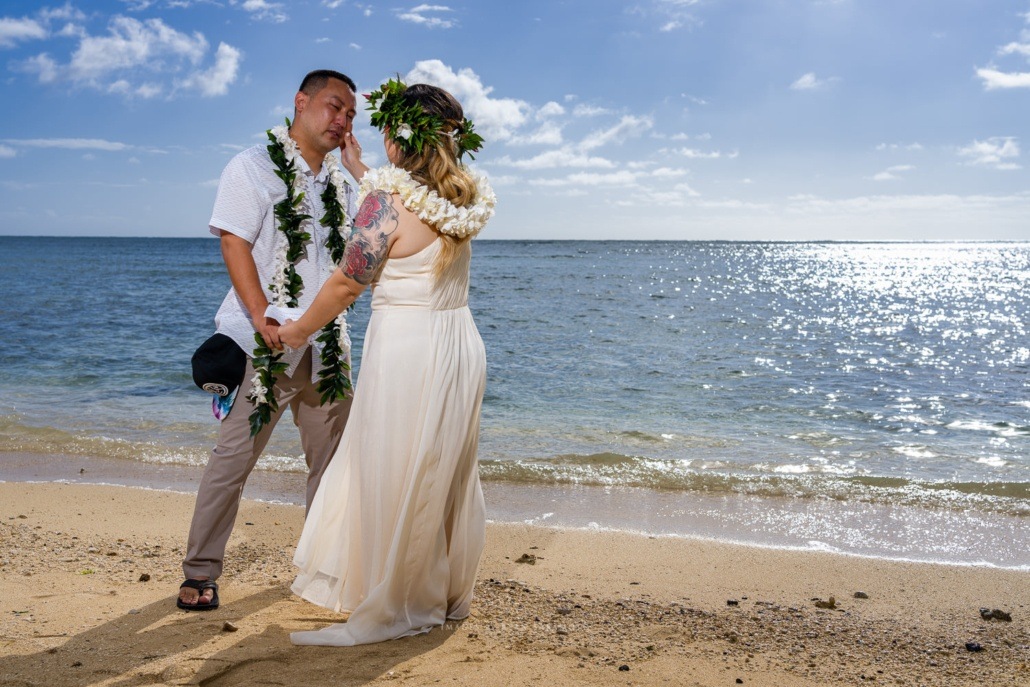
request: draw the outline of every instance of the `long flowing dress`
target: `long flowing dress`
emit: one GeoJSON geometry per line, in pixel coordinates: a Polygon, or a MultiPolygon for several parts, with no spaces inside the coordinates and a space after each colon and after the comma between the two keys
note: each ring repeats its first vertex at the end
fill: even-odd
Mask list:
{"type": "Polygon", "coordinates": [[[485,507],[477,469],[479,421],[486,376],[485,349],[467,304],[471,249],[467,241],[446,273],[435,279],[432,269],[442,241],[438,239],[416,255],[386,261],[372,291],[372,309],[351,413],[338,449],[322,479],[308,515],[294,560],[300,571],[291,589],[304,599],[335,611],[351,613],[346,621],[320,630],[290,634],[294,644],[340,646],[371,643],[425,632],[450,620],[468,617],[478,563],[485,543],[485,507]]]}

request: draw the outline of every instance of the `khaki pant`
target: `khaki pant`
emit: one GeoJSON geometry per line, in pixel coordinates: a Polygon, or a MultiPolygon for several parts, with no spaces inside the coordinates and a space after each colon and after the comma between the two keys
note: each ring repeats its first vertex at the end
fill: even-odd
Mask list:
{"type": "Polygon", "coordinates": [[[351,398],[320,406],[320,395],[311,379],[311,351],[310,347],[292,377],[281,376],[276,382],[274,391],[280,409],[254,438],[250,436],[249,417],[255,406],[247,399],[254,374],[253,363],[248,359],[244,380],[231,411],[221,423],[217,446],[213,450],[199,486],[183,567],[185,578],[218,578],[222,572],[225,549],[234,524],[245,482],[257,461],[286,406],[290,408],[295,423],[298,427],[308,469],[306,504],[310,506],[323,473],[337,449],[351,406],[351,398]]]}

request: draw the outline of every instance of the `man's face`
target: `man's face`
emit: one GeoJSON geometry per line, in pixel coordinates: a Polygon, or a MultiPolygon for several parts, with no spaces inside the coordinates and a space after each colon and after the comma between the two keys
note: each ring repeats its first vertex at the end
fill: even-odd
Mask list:
{"type": "Polygon", "coordinates": [[[356,96],[344,82],[330,78],[322,89],[311,97],[302,92],[297,94],[295,104],[297,111],[295,124],[301,127],[311,145],[319,147],[319,152],[326,153],[340,146],[343,142],[345,134],[351,132],[356,110],[356,96]]]}

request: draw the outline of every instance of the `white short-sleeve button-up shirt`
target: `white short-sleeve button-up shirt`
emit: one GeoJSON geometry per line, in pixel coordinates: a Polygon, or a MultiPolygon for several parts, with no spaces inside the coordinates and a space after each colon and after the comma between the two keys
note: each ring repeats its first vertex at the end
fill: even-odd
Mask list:
{"type": "MultiPolygon", "coordinates": [[[[275,174],[276,169],[269,156],[266,146],[258,145],[239,153],[226,166],[221,176],[209,225],[211,233],[219,237],[224,230],[249,242],[262,286],[270,303],[273,298],[268,286],[272,281],[277,246],[287,238],[278,230],[273,206],[286,197],[285,183],[275,174]]],[[[325,212],[321,197],[329,179],[324,164],[317,174],[312,171],[301,156],[297,157],[298,174],[303,175],[305,197],[297,212],[310,215],[312,219],[305,221],[304,228],[312,237],[295,269],[303,281],[303,289],[298,299],[300,308],[307,308],[335,268],[325,244],[330,230],[319,223],[325,212]]],[[[234,288],[230,289],[215,316],[216,331],[230,337],[251,357],[256,345],[251,317],[234,288]]],[[[292,376],[304,352],[303,348],[287,352],[282,359],[288,366],[286,376],[292,376]]],[[[346,188],[347,201],[344,210],[350,218],[354,216],[356,199],[353,187],[348,184],[346,188]]],[[[317,379],[320,351],[315,351],[311,374],[317,379]]],[[[264,317],[264,313],[254,313],[258,317],[264,317]]]]}

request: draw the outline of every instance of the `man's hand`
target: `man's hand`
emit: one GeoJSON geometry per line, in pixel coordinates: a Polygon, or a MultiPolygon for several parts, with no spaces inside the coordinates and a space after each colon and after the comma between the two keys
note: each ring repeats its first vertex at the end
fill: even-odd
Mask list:
{"type": "Polygon", "coordinates": [[[280,326],[278,322],[271,318],[264,318],[263,323],[255,322],[255,328],[265,341],[266,345],[275,350],[282,350],[283,343],[279,333],[280,326]]]}

